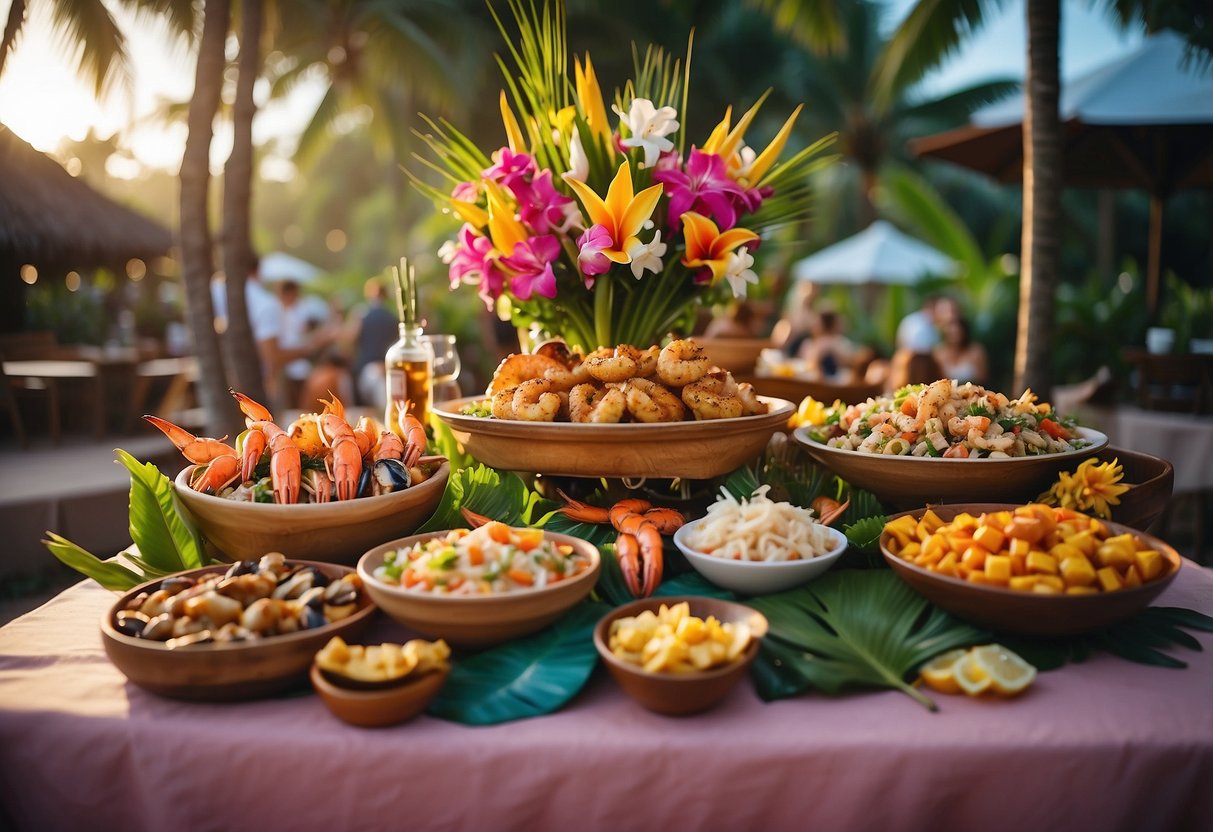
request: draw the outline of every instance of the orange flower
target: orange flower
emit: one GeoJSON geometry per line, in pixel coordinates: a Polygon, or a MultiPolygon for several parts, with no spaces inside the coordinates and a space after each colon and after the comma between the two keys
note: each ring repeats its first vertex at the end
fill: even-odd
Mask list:
{"type": "Polygon", "coordinates": [[[713,284],[724,277],[728,266],[729,254],[741,245],[758,239],[758,235],[748,229],[734,228],[721,233],[717,225],[709,218],[689,210],[682,215],[683,227],[686,243],[686,252],[682,259],[683,264],[692,268],[707,268],[711,270],[713,284]]]}

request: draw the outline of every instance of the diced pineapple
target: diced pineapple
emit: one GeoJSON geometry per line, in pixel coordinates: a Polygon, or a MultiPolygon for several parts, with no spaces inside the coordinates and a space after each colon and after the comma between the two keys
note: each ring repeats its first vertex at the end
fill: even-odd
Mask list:
{"type": "Polygon", "coordinates": [[[1063,559],[1060,564],[1060,573],[1067,587],[1084,587],[1089,586],[1096,581],[1096,570],[1085,556],[1079,556],[1063,559]]]}
{"type": "Polygon", "coordinates": [[[1078,549],[1084,554],[1089,557],[1093,557],[1099,544],[1097,538],[1093,535],[1089,529],[1084,529],[1069,537],[1066,542],[1078,549]]]}
{"type": "Polygon", "coordinates": [[[1107,567],[1114,567],[1118,570],[1122,570],[1134,562],[1134,550],[1130,541],[1126,547],[1124,541],[1113,542],[1113,539],[1100,544],[1096,551],[1096,559],[1100,566],[1107,567]]]}
{"type": "Polygon", "coordinates": [[[991,583],[983,571],[972,571],[967,575],[966,580],[971,583],[985,585],[991,583]]]}
{"type": "Polygon", "coordinates": [[[1048,594],[1052,595],[1061,594],[1062,590],[1051,584],[1038,581],[1032,588],[1032,592],[1036,594],[1048,594]]]}
{"type": "Polygon", "coordinates": [[[918,533],[920,538],[925,536],[922,530],[925,528],[927,534],[936,532],[940,527],[944,525],[942,519],[938,517],[933,510],[928,508],[918,522],[918,533]]]}
{"type": "Polygon", "coordinates": [[[1153,549],[1145,549],[1134,551],[1135,564],[1144,581],[1149,581],[1155,579],[1162,573],[1164,566],[1164,559],[1158,551],[1153,549]]]}
{"type": "Polygon", "coordinates": [[[922,540],[922,551],[926,554],[934,555],[937,553],[940,557],[950,549],[946,535],[940,534],[931,534],[922,540]]]}
{"type": "Polygon", "coordinates": [[[1031,549],[1031,545],[1028,540],[1013,538],[1008,543],[1009,554],[1013,556],[1017,555],[1025,557],[1031,549]]]}
{"type": "Polygon", "coordinates": [[[1011,561],[1011,570],[1012,576],[1023,576],[1029,573],[1026,563],[1026,555],[1013,554],[1009,556],[1011,561]]]}
{"type": "Polygon", "coordinates": [[[1060,542],[1053,546],[1047,551],[1059,562],[1068,558],[1077,557],[1085,557],[1083,551],[1069,542],[1060,542]]]}
{"type": "Polygon", "coordinates": [[[1059,593],[1065,590],[1065,585],[1063,580],[1060,576],[1054,575],[1040,574],[1036,576],[1037,578],[1037,585],[1044,585],[1050,587],[1059,593]]]}
{"type": "Polygon", "coordinates": [[[955,570],[958,563],[958,558],[954,552],[949,552],[933,567],[934,571],[944,574],[955,576],[955,570]]]}
{"type": "Polygon", "coordinates": [[[933,551],[926,549],[913,558],[913,562],[918,565],[927,567],[931,567],[936,564],[941,560],[945,553],[944,551],[937,548],[933,551]]]}
{"type": "Polygon", "coordinates": [[[1055,576],[1058,572],[1058,563],[1057,558],[1050,554],[1037,550],[1033,550],[1027,555],[1026,562],[1027,569],[1029,573],[1043,573],[1055,576]]]}
{"type": "Polygon", "coordinates": [[[915,539],[904,544],[899,551],[894,552],[904,559],[912,559],[918,555],[921,551],[921,544],[915,539]]]}
{"type": "Polygon", "coordinates": [[[1037,582],[1037,576],[1033,575],[1025,575],[1023,576],[1014,576],[1010,579],[1009,584],[1010,589],[1021,591],[1031,591],[1034,586],[1037,582]]]}
{"type": "Polygon", "coordinates": [[[978,526],[979,522],[979,518],[967,512],[961,512],[954,517],[950,524],[957,530],[975,530],[978,526]]]}
{"type": "Polygon", "coordinates": [[[987,580],[991,582],[1007,583],[1012,576],[1011,558],[1007,556],[991,555],[986,557],[984,570],[987,580]]]}
{"type": "Polygon", "coordinates": [[[1114,591],[1123,588],[1123,582],[1119,574],[1116,569],[1110,566],[1106,566],[1096,571],[1096,577],[1101,588],[1105,591],[1114,591]]]}
{"type": "Polygon", "coordinates": [[[975,543],[979,545],[988,552],[998,552],[1002,547],[1006,536],[996,528],[986,525],[976,529],[973,534],[973,539],[975,543]]]}
{"type": "Polygon", "coordinates": [[[917,523],[911,515],[904,515],[894,520],[886,523],[885,531],[891,534],[903,536],[907,539],[915,537],[917,529],[917,523]]]}

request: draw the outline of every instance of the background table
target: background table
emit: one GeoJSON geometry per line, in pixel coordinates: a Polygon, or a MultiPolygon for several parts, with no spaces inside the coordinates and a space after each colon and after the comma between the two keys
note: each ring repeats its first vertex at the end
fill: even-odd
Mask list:
{"type": "MultiPolygon", "coordinates": [[[[425,717],[389,730],[360,730],[338,723],[312,695],[228,705],[189,704],[160,699],[128,684],[103,656],[97,622],[115,596],[83,583],[0,630],[0,820],[21,829],[570,829],[983,829],[1209,830],[1213,813],[1213,634],[1199,634],[1204,652],[1182,651],[1188,670],[1145,667],[1104,655],[1039,676],[1029,693],[1010,701],[938,696],[942,711],[933,714],[898,692],[872,692],[831,699],[813,694],[764,705],[747,683],[709,714],[679,720],[642,712],[600,672],[564,712],[481,729],[425,717]]],[[[1188,562],[1158,603],[1213,612],[1213,573],[1188,562]]],[[[381,620],[369,638],[402,636],[392,623],[381,620]]]]}

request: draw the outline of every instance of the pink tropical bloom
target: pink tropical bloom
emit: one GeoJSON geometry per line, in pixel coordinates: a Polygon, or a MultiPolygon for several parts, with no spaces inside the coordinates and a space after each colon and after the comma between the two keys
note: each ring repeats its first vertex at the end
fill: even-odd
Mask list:
{"type": "Polygon", "coordinates": [[[505,285],[505,274],[498,268],[491,239],[477,234],[470,224],[466,224],[460,229],[456,250],[449,264],[449,277],[452,289],[461,284],[478,284],[478,294],[484,301],[487,308],[492,309],[494,302],[501,294],[505,285]]]}
{"type": "Polygon", "coordinates": [[[539,171],[533,157],[525,153],[514,152],[507,147],[502,147],[493,154],[494,164],[482,172],[485,179],[499,183],[509,191],[518,203],[518,215],[521,222],[534,232],[544,233],[550,230],[567,231],[575,211],[575,201],[559,193],[552,184],[552,174],[550,170],[539,171]]]}
{"type": "Polygon", "coordinates": [[[554,298],[556,294],[556,283],[552,264],[560,254],[561,250],[559,242],[553,235],[540,235],[515,244],[513,253],[501,260],[501,265],[511,272],[510,283],[510,292],[521,300],[529,300],[534,293],[547,298],[554,298]]]}
{"type": "Polygon", "coordinates": [[[594,224],[577,239],[577,245],[579,250],[578,261],[579,267],[585,277],[586,289],[591,288],[594,282],[594,276],[605,273],[610,269],[612,262],[603,252],[611,247],[613,243],[610,232],[604,225],[594,224]]]}
{"type": "Polygon", "coordinates": [[[692,148],[684,170],[675,167],[655,170],[652,180],[665,184],[669,200],[667,222],[672,230],[680,228],[682,215],[689,210],[713,218],[720,229],[726,230],[736,225],[739,207],[746,208],[745,194],[739,185],[728,176],[724,160],[718,155],[692,148]]]}
{"type": "Polygon", "coordinates": [[[451,194],[452,198],[462,201],[469,202],[476,202],[479,197],[479,188],[477,183],[467,182],[461,182],[455,186],[451,194]]]}

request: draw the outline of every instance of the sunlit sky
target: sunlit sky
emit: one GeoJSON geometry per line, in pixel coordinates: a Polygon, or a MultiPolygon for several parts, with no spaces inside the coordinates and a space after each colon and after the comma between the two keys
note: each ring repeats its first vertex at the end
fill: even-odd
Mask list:
{"type": "MultiPolygon", "coordinates": [[[[120,143],[142,164],[173,170],[179,165],[185,137],[184,124],[168,126],[153,117],[161,100],[186,100],[193,88],[193,57],[184,45],[175,44],[160,21],[138,19],[118,8],[113,11],[128,40],[134,79],[129,89],[117,88],[102,102],[95,101],[90,87],[76,78],[74,56],[52,32],[46,3],[34,0],[23,35],[0,80],[0,121],[40,150],[53,150],[65,137],[80,140],[92,126],[102,137],[121,131],[120,143]]],[[[994,12],[990,23],[961,52],[924,81],[924,89],[936,94],[991,77],[1022,77],[1025,57],[1023,0],[1013,0],[994,12]]],[[[1141,34],[1119,32],[1104,14],[1077,0],[1063,2],[1062,78],[1072,78],[1112,59],[1141,40],[1141,34]]],[[[291,145],[322,92],[318,86],[304,84],[289,99],[269,105],[259,113],[255,125],[255,142],[278,137],[291,145]]],[[[230,149],[230,137],[220,125],[212,151],[212,162],[220,165],[230,149]]],[[[889,21],[891,25],[913,5],[913,0],[890,0],[889,21]]],[[[131,175],[134,170],[118,168],[114,175],[131,175]]],[[[7,3],[0,3],[0,19],[7,15],[7,3]]],[[[264,105],[264,89],[258,101],[264,105]]]]}

